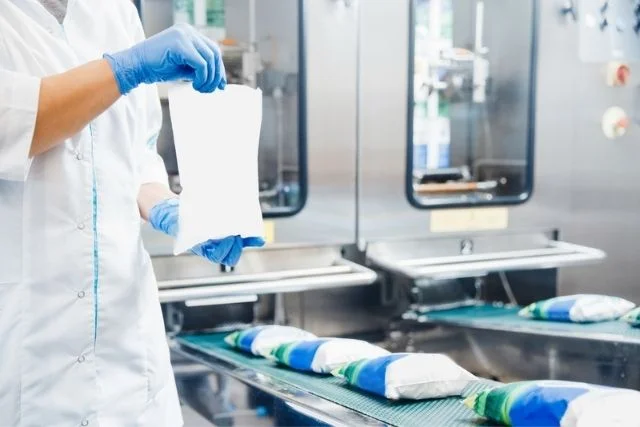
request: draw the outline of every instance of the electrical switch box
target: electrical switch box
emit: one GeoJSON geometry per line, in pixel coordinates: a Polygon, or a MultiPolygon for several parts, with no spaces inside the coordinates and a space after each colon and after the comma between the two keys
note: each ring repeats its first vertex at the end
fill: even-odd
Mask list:
{"type": "Polygon", "coordinates": [[[580,59],[585,62],[594,63],[602,63],[612,61],[640,62],[640,0],[577,0],[576,5],[576,15],[579,22],[579,29],[580,59]]]}

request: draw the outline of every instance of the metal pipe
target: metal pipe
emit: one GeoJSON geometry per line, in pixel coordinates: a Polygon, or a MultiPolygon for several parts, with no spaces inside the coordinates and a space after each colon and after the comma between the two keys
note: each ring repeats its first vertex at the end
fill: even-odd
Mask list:
{"type": "Polygon", "coordinates": [[[356,4],[355,17],[356,15],[356,104],[355,127],[356,154],[355,159],[355,241],[357,246],[360,250],[364,250],[364,244],[360,240],[360,219],[361,193],[361,172],[360,161],[362,153],[361,129],[362,123],[361,115],[362,113],[362,75],[361,77],[362,49],[361,47],[362,39],[361,35],[362,31],[362,20],[361,13],[362,5],[360,0],[356,4]]]}
{"type": "Polygon", "coordinates": [[[279,293],[275,295],[274,314],[274,325],[286,325],[287,321],[285,301],[285,293],[279,293]]]}
{"type": "MultiPolygon", "coordinates": [[[[428,65],[430,81],[433,86],[437,86],[440,81],[437,65],[441,60],[440,44],[439,42],[442,35],[442,19],[443,7],[442,0],[431,0],[429,4],[429,61],[428,65]]],[[[427,118],[429,125],[427,152],[427,169],[438,169],[440,166],[440,148],[438,131],[436,123],[440,115],[440,95],[438,90],[434,90],[428,95],[427,102],[427,118]]],[[[416,58],[410,58],[412,62],[416,58]]]]}
{"type": "Polygon", "coordinates": [[[249,20],[248,24],[249,26],[249,50],[252,54],[256,51],[257,45],[256,47],[257,42],[256,31],[256,5],[255,0],[249,0],[248,10],[249,20]]]}
{"type": "Polygon", "coordinates": [[[283,169],[284,163],[284,137],[285,133],[284,114],[284,93],[282,88],[276,87],[274,90],[272,98],[274,103],[276,118],[276,147],[277,151],[276,168],[277,172],[276,191],[278,196],[278,202],[280,206],[285,206],[284,181],[284,173],[283,169]]]}
{"type": "Polygon", "coordinates": [[[481,0],[476,3],[476,17],[475,40],[475,55],[482,55],[484,52],[483,40],[484,28],[484,1],[481,0]]]}

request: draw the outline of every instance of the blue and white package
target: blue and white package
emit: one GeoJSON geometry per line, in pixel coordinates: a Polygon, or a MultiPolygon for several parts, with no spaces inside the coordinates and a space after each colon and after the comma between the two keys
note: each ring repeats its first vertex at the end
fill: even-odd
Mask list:
{"type": "Polygon", "coordinates": [[[618,426],[633,427],[640,426],[640,419],[637,408],[640,407],[640,391],[606,387],[582,383],[563,381],[524,381],[510,384],[479,392],[467,398],[464,403],[482,417],[509,426],[590,427],[618,426]]]}
{"type": "Polygon", "coordinates": [[[259,356],[266,354],[279,345],[291,342],[313,339],[317,337],[309,332],[294,327],[273,325],[265,325],[263,326],[258,326],[235,332],[225,337],[225,341],[228,345],[246,352],[259,356]]]}
{"type": "Polygon", "coordinates": [[[622,298],[603,295],[585,294],[577,294],[579,295],[562,296],[534,303],[520,310],[519,315],[525,317],[535,319],[579,323],[609,321],[617,319],[635,307],[635,304],[622,298]]]}
{"type": "Polygon", "coordinates": [[[322,374],[329,373],[336,368],[350,362],[373,358],[390,354],[387,350],[364,341],[352,339],[334,338],[321,338],[315,340],[301,341],[283,344],[273,349],[266,357],[297,370],[314,372],[322,374]]]}
{"type": "Polygon", "coordinates": [[[396,353],[369,360],[365,360],[346,364],[331,373],[335,376],[343,379],[349,384],[369,392],[394,400],[406,399],[417,400],[441,398],[451,396],[460,396],[463,391],[471,382],[478,381],[476,377],[461,367],[444,354],[396,353]]]}

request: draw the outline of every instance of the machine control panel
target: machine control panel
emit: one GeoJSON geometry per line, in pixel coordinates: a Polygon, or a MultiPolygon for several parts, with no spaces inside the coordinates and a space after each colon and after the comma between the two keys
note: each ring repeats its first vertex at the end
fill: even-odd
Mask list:
{"type": "MultiPolygon", "coordinates": [[[[570,3],[571,15],[576,17],[579,24],[580,57],[582,61],[593,63],[624,60],[631,62],[640,62],[640,0],[577,0],[570,3]]],[[[563,8],[563,13],[567,15],[568,7],[563,8]]]]}

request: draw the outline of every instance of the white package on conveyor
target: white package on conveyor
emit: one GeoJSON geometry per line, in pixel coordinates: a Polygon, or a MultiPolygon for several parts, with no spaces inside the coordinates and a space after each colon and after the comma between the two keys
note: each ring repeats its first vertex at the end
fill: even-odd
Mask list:
{"type": "Polygon", "coordinates": [[[174,254],[180,254],[205,241],[238,235],[245,237],[263,237],[264,229],[259,199],[258,156],[260,134],[262,119],[262,94],[260,90],[240,85],[228,85],[226,89],[207,94],[196,92],[189,84],[172,87],[168,95],[175,146],[182,190],[180,197],[179,229],[174,248],[174,254]]]}

